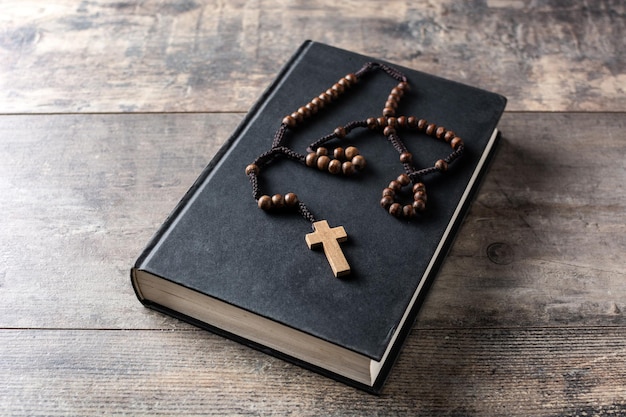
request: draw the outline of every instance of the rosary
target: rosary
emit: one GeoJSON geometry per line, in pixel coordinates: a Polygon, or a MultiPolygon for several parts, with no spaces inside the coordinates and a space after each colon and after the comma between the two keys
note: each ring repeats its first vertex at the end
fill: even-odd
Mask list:
{"type": "Polygon", "coordinates": [[[354,129],[365,128],[382,133],[399,154],[399,160],[405,170],[383,189],[380,204],[391,215],[399,218],[410,219],[418,217],[426,208],[427,196],[422,177],[434,173],[447,171],[450,164],[462,155],[464,150],[463,140],[452,131],[414,116],[395,116],[396,110],[402,97],[410,89],[406,76],[394,68],[384,64],[371,62],[365,64],[358,72],[347,74],[328,89],[294,112],[284,117],[274,136],[271,148],[245,167],[245,172],[252,185],[253,196],[259,208],[266,211],[295,210],[305,219],[312,223],[313,232],[306,234],[305,241],[310,249],[323,249],[335,277],[342,277],[350,274],[350,267],[338,244],[347,240],[347,234],[343,226],[331,228],[326,220],[317,220],[305,204],[293,193],[268,195],[261,193],[258,178],[264,167],[281,157],[300,162],[308,167],[336,175],[352,176],[366,167],[366,160],[355,146],[335,147],[332,151],[322,145],[334,139],[342,140],[354,129]],[[322,137],[308,146],[306,155],[301,154],[284,145],[286,132],[299,126],[319,112],[330,107],[341,95],[353,87],[369,73],[380,69],[398,82],[388,95],[381,117],[370,117],[365,120],[351,122],[336,128],[329,134],[322,137]],[[414,166],[412,156],[396,132],[405,129],[413,129],[450,144],[452,151],[447,157],[437,160],[432,167],[418,169],[414,166]],[[412,189],[413,201],[409,204],[402,204],[395,199],[404,187],[412,189]]]}

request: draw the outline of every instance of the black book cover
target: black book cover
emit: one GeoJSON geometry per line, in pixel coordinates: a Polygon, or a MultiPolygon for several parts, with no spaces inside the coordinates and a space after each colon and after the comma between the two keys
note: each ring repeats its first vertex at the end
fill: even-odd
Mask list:
{"type": "MultiPolygon", "coordinates": [[[[282,119],[311,100],[347,74],[356,72],[364,63],[378,60],[308,40],[300,47],[158,231],[138,259],[130,274],[139,299],[146,305],[358,387],[378,393],[412,325],[427,288],[443,260],[495,148],[497,124],[507,100],[499,95],[410,69],[395,66],[407,76],[411,89],[403,98],[396,114],[422,118],[451,130],[464,139],[465,154],[450,165],[449,171],[423,177],[428,191],[428,210],[413,220],[396,219],[380,206],[381,191],[403,171],[397,152],[382,134],[361,128],[350,133],[345,139],[329,142],[327,147],[355,145],[367,159],[367,168],[353,176],[335,176],[287,159],[278,160],[263,173],[261,186],[267,194],[295,192],[317,218],[327,220],[331,227],[344,226],[349,238],[340,246],[353,271],[347,278],[334,278],[324,253],[308,249],[304,235],[312,231],[311,224],[296,213],[269,213],[258,208],[244,167],[269,148],[282,119]],[[303,334],[377,364],[380,369],[371,377],[357,377],[298,353],[298,349],[266,344],[264,339],[207,319],[212,307],[202,307],[203,295],[240,311],[239,323],[253,316],[303,334]],[[142,271],[169,283],[163,292],[187,300],[190,293],[195,301],[172,302],[150,296],[150,289],[142,287],[142,271]]],[[[286,134],[286,145],[304,155],[308,145],[350,121],[379,116],[395,80],[381,71],[371,73],[324,110],[286,134]]],[[[415,131],[399,132],[417,167],[428,167],[451,152],[450,145],[415,131]]]]}

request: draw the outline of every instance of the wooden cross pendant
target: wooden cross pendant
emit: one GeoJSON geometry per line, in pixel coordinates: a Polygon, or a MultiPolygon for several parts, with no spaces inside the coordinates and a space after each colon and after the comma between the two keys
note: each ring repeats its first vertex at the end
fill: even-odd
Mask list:
{"type": "Polygon", "coordinates": [[[336,277],[342,277],[350,274],[350,267],[338,243],[347,241],[347,234],[342,226],[335,227],[331,229],[326,220],[322,220],[312,223],[315,231],[306,235],[305,238],[307,244],[310,249],[317,249],[322,247],[333,272],[336,277]]]}

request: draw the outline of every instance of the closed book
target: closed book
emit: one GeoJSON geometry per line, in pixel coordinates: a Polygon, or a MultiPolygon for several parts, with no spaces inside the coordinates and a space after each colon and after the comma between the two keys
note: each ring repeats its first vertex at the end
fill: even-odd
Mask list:
{"type": "MultiPolygon", "coordinates": [[[[427,290],[448,251],[491,158],[499,136],[496,127],[507,100],[500,95],[308,40],[299,48],[155,234],[131,269],[131,280],[137,296],[143,304],[369,392],[379,393],[410,330],[427,290]],[[405,171],[398,150],[381,129],[364,127],[364,121],[380,118],[398,81],[391,76],[395,68],[405,75],[410,88],[394,103],[395,129],[412,158],[412,166],[426,169],[455,151],[449,141],[414,126],[418,118],[451,131],[463,140],[463,153],[449,160],[448,170],[432,169],[420,177],[427,190],[426,209],[393,216],[381,204],[382,190],[405,171]],[[268,159],[254,182],[267,195],[295,193],[315,221],[326,220],[331,229],[341,226],[348,236],[333,244],[349,265],[349,273],[339,273],[331,268],[324,250],[311,250],[313,233],[322,227],[297,210],[260,210],[247,167],[272,148],[278,134],[283,147],[295,152],[290,158],[281,153],[268,159]],[[313,143],[325,137],[327,149],[355,147],[368,163],[352,175],[333,174],[303,162],[313,143]],[[281,124],[293,122],[286,118],[340,81],[348,86],[333,100],[279,133],[281,124]],[[332,135],[336,128],[360,120],[348,128],[349,134],[332,135]],[[379,70],[357,73],[369,61],[379,70]],[[345,82],[347,74],[359,73],[358,82],[345,82]]],[[[416,201],[409,184],[393,196],[402,207],[416,201]]]]}

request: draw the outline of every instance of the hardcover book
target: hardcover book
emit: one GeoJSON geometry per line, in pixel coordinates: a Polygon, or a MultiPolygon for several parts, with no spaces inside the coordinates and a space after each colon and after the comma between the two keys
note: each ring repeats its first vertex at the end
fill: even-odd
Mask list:
{"type": "Polygon", "coordinates": [[[500,95],[308,40],[299,48],[149,242],[131,270],[132,286],[143,304],[340,381],[374,393],[379,392],[413,324],[427,290],[444,259],[493,154],[499,136],[496,127],[507,100],[500,95]]]}

